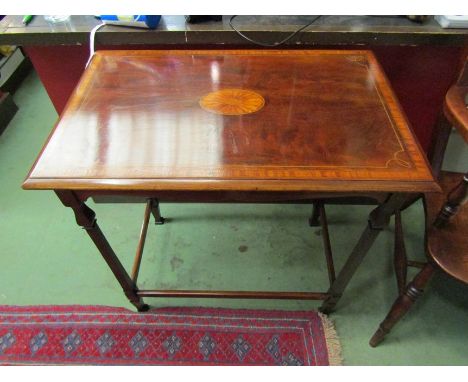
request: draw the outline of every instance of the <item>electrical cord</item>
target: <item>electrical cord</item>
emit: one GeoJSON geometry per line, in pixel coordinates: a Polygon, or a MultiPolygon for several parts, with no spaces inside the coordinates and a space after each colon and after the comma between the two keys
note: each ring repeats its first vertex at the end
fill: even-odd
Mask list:
{"type": "MultiPolygon", "coordinates": [[[[298,29],[284,39],[278,42],[272,43],[266,43],[254,40],[245,35],[233,26],[232,21],[239,15],[234,15],[230,17],[229,23],[232,29],[242,37],[247,40],[257,45],[268,47],[275,47],[283,44],[308,27],[321,17],[321,15],[315,17],[312,21],[298,29]]],[[[85,66],[87,68],[91,60],[95,53],[95,36],[97,31],[101,28],[107,24],[103,22],[97,25],[91,30],[90,35],[90,54],[87,62],[85,66]]],[[[136,21],[139,21],[139,16],[137,16],[136,21]]]]}
{"type": "Polygon", "coordinates": [[[86,69],[91,61],[91,60],[95,53],[95,35],[97,31],[101,28],[107,24],[105,22],[101,22],[103,23],[97,25],[91,30],[90,35],[90,54],[87,62],[85,66],[86,69]]]}
{"type": "Polygon", "coordinates": [[[297,30],[284,39],[278,42],[272,43],[266,43],[254,40],[245,35],[234,27],[232,23],[232,21],[239,15],[234,15],[229,19],[229,24],[234,31],[242,37],[250,42],[255,44],[258,45],[266,47],[275,47],[280,45],[288,41],[300,32],[302,31],[311,25],[317,20],[321,17],[321,15],[317,16],[310,22],[297,30]]]}
{"type": "MultiPolygon", "coordinates": [[[[94,27],[90,32],[90,54],[87,62],[85,66],[86,69],[91,61],[91,60],[95,53],[95,40],[96,32],[101,28],[106,25],[107,25],[106,21],[102,21],[102,22],[94,27]]],[[[139,19],[143,16],[141,15],[137,15],[134,20],[135,22],[142,21],[139,19]]]]}

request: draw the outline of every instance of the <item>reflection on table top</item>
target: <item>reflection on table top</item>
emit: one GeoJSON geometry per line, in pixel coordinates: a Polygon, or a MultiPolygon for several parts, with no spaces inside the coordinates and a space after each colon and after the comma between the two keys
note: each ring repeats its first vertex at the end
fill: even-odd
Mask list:
{"type": "Polygon", "coordinates": [[[407,190],[426,191],[436,189],[432,176],[390,88],[374,56],[369,51],[102,51],[97,53],[87,70],[25,184],[25,188],[91,188],[192,190],[206,188],[220,190],[322,190],[337,191],[407,190]]]}

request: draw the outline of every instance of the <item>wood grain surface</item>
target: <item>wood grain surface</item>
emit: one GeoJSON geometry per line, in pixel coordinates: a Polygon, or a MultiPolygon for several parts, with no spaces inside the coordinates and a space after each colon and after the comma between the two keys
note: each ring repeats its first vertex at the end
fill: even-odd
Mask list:
{"type": "MultiPolygon", "coordinates": [[[[428,165],[384,74],[372,53],[368,51],[299,50],[295,51],[267,50],[185,51],[105,51],[97,52],[23,185],[27,189],[121,190],[317,191],[338,192],[400,191],[418,192],[438,190],[428,165]],[[201,106],[206,95],[227,89],[238,89],[260,95],[264,100],[262,107],[251,113],[237,115],[214,113],[201,106]]],[[[236,100],[244,111],[246,103],[236,100]]]]}
{"type": "Polygon", "coordinates": [[[468,90],[468,56],[465,56],[464,65],[459,77],[457,83],[452,86],[447,93],[444,105],[444,111],[447,118],[458,130],[467,144],[468,142],[468,108],[467,104],[468,90]]]}
{"type": "Polygon", "coordinates": [[[253,113],[261,109],[265,104],[264,98],[259,94],[251,90],[239,89],[224,89],[212,92],[211,92],[204,96],[200,100],[200,106],[205,110],[219,114],[226,115],[240,115],[253,113]]]}

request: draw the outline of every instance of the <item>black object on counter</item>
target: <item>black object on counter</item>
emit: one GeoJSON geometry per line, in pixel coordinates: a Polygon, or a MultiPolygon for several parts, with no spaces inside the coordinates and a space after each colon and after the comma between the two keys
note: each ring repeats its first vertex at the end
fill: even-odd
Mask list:
{"type": "Polygon", "coordinates": [[[206,15],[208,16],[202,15],[186,15],[185,18],[188,23],[192,23],[192,24],[210,21],[221,21],[223,16],[219,15],[206,15]]]}

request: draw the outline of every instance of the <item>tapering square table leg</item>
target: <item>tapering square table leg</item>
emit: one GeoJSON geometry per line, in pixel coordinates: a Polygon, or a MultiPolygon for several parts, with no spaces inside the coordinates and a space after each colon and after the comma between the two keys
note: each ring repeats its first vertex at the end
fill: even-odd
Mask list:
{"type": "Polygon", "coordinates": [[[320,214],[319,203],[321,202],[314,202],[313,205],[313,209],[311,215],[309,219],[309,226],[313,227],[314,226],[320,226],[320,214]]]}
{"type": "Polygon", "coordinates": [[[161,216],[159,202],[157,199],[153,199],[152,205],[151,207],[151,211],[155,220],[155,224],[157,225],[161,225],[165,223],[165,218],[161,216]]]}
{"type": "Polygon", "coordinates": [[[369,215],[368,224],[340,272],[328,291],[329,297],[325,300],[320,309],[322,312],[327,314],[333,311],[335,307],[352,277],[370,249],[372,245],[380,233],[389,223],[391,215],[403,205],[407,197],[407,194],[391,194],[386,201],[373,210],[369,215]]]}
{"type": "Polygon", "coordinates": [[[71,191],[56,191],[57,196],[65,206],[72,208],[78,225],[84,228],[96,246],[123,289],[124,293],[132,304],[136,307],[138,311],[147,311],[149,308],[148,304],[144,304],[141,297],[137,296],[137,287],[119,260],[97,223],[95,212],[91,209],[71,191]]]}

